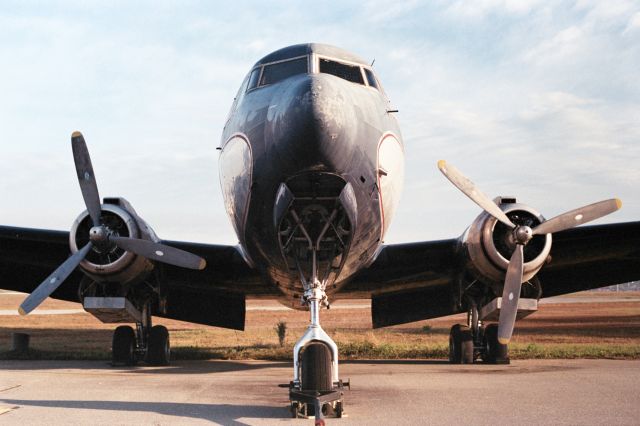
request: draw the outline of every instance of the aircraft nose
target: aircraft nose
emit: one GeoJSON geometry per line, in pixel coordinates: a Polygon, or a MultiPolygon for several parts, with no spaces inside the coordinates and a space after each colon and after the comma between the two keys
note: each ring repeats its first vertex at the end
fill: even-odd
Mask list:
{"type": "Polygon", "coordinates": [[[265,141],[267,149],[271,148],[277,151],[283,163],[292,165],[300,171],[304,169],[343,172],[348,168],[348,161],[351,157],[356,139],[357,119],[348,85],[352,84],[333,76],[324,74],[310,74],[294,78],[271,104],[268,111],[265,129],[265,141]]]}

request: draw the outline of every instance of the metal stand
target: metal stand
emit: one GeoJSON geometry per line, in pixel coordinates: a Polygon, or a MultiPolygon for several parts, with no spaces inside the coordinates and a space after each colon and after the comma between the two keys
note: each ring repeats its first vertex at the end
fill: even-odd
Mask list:
{"type": "Polygon", "coordinates": [[[322,420],[327,414],[337,418],[341,418],[345,416],[343,408],[343,391],[345,387],[350,387],[348,382],[344,384],[340,381],[338,386],[334,390],[328,391],[303,391],[290,388],[291,411],[293,418],[307,418],[314,416],[317,422],[322,420]],[[311,405],[313,408],[313,413],[308,409],[311,405]]]}

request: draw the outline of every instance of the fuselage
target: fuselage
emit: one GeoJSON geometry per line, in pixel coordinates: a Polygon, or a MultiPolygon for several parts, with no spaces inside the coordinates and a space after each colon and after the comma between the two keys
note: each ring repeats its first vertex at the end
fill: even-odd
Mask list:
{"type": "Polygon", "coordinates": [[[231,108],[221,140],[220,177],[226,208],[247,261],[262,272],[269,281],[280,288],[286,297],[297,297],[303,292],[303,280],[316,279],[325,282],[328,295],[336,290],[357,271],[372,262],[381,244],[396,207],[403,183],[403,145],[397,120],[389,109],[389,102],[370,66],[346,51],[327,45],[306,44],[292,46],[276,51],[257,62],[244,80],[231,108]]]}

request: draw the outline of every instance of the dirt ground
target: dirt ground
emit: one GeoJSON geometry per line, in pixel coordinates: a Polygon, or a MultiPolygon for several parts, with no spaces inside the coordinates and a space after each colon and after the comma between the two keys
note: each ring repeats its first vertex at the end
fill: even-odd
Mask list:
{"type": "MultiPolygon", "coordinates": [[[[591,292],[564,297],[552,303],[541,304],[539,311],[517,323],[512,342],[513,346],[550,345],[607,345],[640,348],[640,293],[598,293],[591,292]]],[[[7,310],[16,310],[25,295],[1,293],[0,298],[0,326],[0,353],[9,351],[12,332],[25,332],[31,335],[31,348],[66,354],[70,357],[104,357],[110,350],[113,324],[104,324],[85,312],[51,315],[7,315],[7,310]]],[[[279,348],[275,326],[280,320],[287,324],[285,351],[289,349],[307,326],[309,313],[290,310],[281,310],[277,302],[249,301],[245,332],[235,331],[171,320],[156,319],[155,324],[163,324],[170,329],[173,348],[279,348]]],[[[322,311],[322,326],[339,344],[364,343],[372,345],[429,346],[443,348],[447,345],[449,328],[453,324],[466,322],[465,314],[372,330],[369,301],[351,301],[336,302],[335,309],[322,311]]],[[[82,307],[78,304],[48,299],[39,310],[78,310],[82,307]]]]}

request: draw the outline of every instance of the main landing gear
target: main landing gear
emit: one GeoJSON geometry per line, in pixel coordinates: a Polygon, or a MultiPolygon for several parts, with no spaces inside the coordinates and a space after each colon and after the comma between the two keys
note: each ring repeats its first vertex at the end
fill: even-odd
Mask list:
{"type": "Polygon", "coordinates": [[[479,318],[479,312],[475,305],[469,310],[467,325],[456,324],[451,327],[449,339],[449,362],[455,364],[471,364],[478,359],[482,359],[485,363],[496,364],[509,364],[510,360],[508,356],[508,345],[502,344],[498,341],[498,325],[494,323],[484,325],[479,318]]]}
{"type": "Polygon", "coordinates": [[[343,417],[343,390],[350,385],[338,379],[338,350],[337,346],[321,327],[319,320],[319,311],[321,304],[326,303],[327,298],[323,287],[317,280],[313,286],[305,291],[304,302],[308,304],[310,312],[310,324],[307,330],[294,347],[294,378],[289,387],[292,417],[315,417],[316,425],[324,425],[324,416],[343,417]]]}
{"type": "Polygon", "coordinates": [[[112,346],[112,363],[115,365],[134,365],[140,360],[144,360],[147,364],[161,366],[169,364],[170,358],[170,343],[168,330],[165,326],[159,325],[152,326],[148,305],[145,305],[140,321],[136,323],[135,331],[131,326],[123,325],[116,328],[113,335],[112,346]]]}
{"type": "Polygon", "coordinates": [[[168,365],[170,360],[170,340],[167,328],[161,325],[152,326],[150,300],[142,304],[142,310],[137,309],[126,297],[83,297],[83,308],[104,323],[135,323],[135,329],[128,325],[120,325],[114,331],[112,341],[112,365],[135,365],[139,360],[151,365],[168,365]]]}

